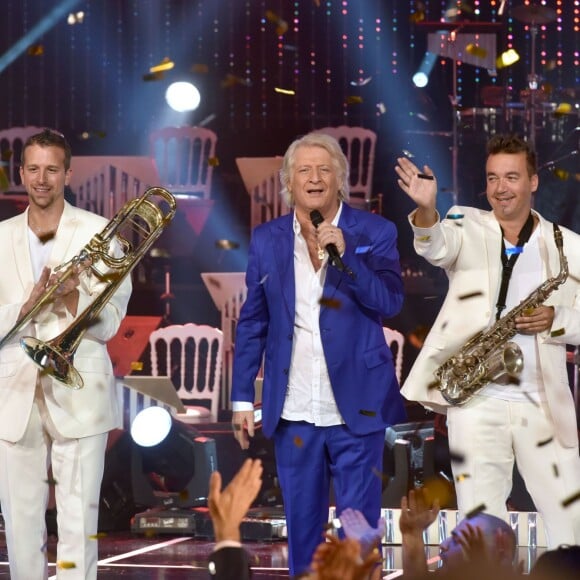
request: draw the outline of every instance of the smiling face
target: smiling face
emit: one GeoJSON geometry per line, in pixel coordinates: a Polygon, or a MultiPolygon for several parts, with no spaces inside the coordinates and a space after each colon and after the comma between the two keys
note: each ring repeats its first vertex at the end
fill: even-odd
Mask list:
{"type": "Polygon", "coordinates": [[[33,144],[24,149],[23,160],[20,170],[20,177],[28,195],[31,208],[36,208],[41,210],[56,209],[62,209],[64,202],[64,189],[70,179],[70,170],[65,169],[65,151],[58,146],[44,146],[33,144]]]}
{"type": "Polygon", "coordinates": [[[326,219],[332,219],[337,212],[339,201],[339,191],[341,184],[338,175],[338,171],[330,153],[324,147],[303,145],[296,149],[289,179],[288,188],[292,195],[297,213],[308,217],[311,211],[315,209],[319,210],[326,219]]]}
{"type": "Polygon", "coordinates": [[[486,164],[486,192],[487,198],[498,221],[503,224],[509,222],[516,224],[523,224],[529,215],[532,205],[532,195],[538,187],[538,178],[537,174],[530,175],[524,151],[518,153],[500,153],[489,155],[486,164]]]}

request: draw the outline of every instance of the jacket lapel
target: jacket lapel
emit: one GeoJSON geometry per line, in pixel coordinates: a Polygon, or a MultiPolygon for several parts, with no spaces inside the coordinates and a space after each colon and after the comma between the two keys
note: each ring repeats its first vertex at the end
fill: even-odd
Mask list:
{"type": "Polygon", "coordinates": [[[17,275],[24,289],[34,286],[34,277],[29,247],[28,230],[28,207],[18,218],[15,222],[15,226],[13,232],[13,242],[14,262],[16,266],[17,275]]]}
{"type": "Polygon", "coordinates": [[[293,321],[295,310],[295,284],[294,261],[294,242],[293,219],[294,213],[293,211],[280,218],[273,226],[271,232],[274,251],[275,264],[278,272],[283,298],[288,312],[293,321]]]}
{"type": "MultiPolygon", "coordinates": [[[[66,202],[65,203],[63,213],[59,224],[58,231],[52,251],[47,265],[52,269],[60,265],[66,260],[65,256],[73,256],[69,252],[73,237],[78,226],[78,222],[75,215],[75,208],[66,202]]],[[[75,250],[80,250],[80,248],[75,248],[75,250]]]]}
{"type": "Polygon", "coordinates": [[[482,232],[485,243],[489,273],[488,279],[489,283],[488,294],[490,302],[490,307],[495,316],[496,308],[495,302],[499,292],[502,271],[501,264],[502,241],[501,230],[499,224],[491,212],[483,215],[482,224],[484,231],[482,232]],[[500,264],[499,268],[497,267],[498,259],[500,264]]]}

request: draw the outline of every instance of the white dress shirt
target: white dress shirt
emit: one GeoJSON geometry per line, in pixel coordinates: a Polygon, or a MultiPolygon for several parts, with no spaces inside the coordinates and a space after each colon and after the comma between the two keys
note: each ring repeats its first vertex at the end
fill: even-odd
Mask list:
{"type": "MultiPolygon", "coordinates": [[[[294,421],[305,421],[318,426],[331,426],[345,423],[336,405],[324,356],[319,326],[320,306],[328,263],[328,257],[326,253],[319,270],[315,271],[309,255],[307,243],[302,235],[300,225],[294,212],[293,222],[294,234],[295,304],[295,316],[292,352],[286,397],[282,412],[282,418],[294,421]]],[[[252,410],[254,406],[250,402],[232,401],[232,411],[252,410]]],[[[331,224],[337,226],[342,210],[342,201],[331,224]]]]}

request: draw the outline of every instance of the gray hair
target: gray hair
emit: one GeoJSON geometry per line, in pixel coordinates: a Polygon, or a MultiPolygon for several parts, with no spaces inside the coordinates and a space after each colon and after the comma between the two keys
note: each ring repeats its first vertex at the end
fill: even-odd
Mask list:
{"type": "Polygon", "coordinates": [[[349,197],[349,163],[339,143],[335,138],[323,133],[312,132],[293,141],[286,151],[279,174],[282,188],[280,193],[288,206],[294,207],[294,199],[292,193],[288,189],[294,164],[296,151],[299,147],[319,147],[325,149],[330,155],[335,169],[337,170],[339,183],[341,183],[339,190],[339,200],[344,201],[348,201],[349,197]]]}

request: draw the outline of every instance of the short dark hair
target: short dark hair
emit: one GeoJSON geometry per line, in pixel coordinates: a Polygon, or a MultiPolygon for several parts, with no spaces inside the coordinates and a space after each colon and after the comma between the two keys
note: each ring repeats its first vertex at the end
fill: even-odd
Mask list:
{"type": "Polygon", "coordinates": [[[525,153],[528,172],[529,177],[537,173],[537,160],[535,151],[529,143],[517,135],[513,134],[507,134],[505,135],[499,134],[494,136],[488,141],[487,148],[487,156],[503,153],[512,154],[525,153]]]}
{"type": "Polygon", "coordinates": [[[42,132],[30,136],[23,145],[21,157],[21,166],[24,162],[25,151],[28,147],[33,145],[37,145],[44,147],[54,146],[62,149],[65,155],[64,164],[66,172],[70,169],[71,159],[72,154],[70,146],[63,134],[62,134],[52,129],[45,128],[42,132]]]}

